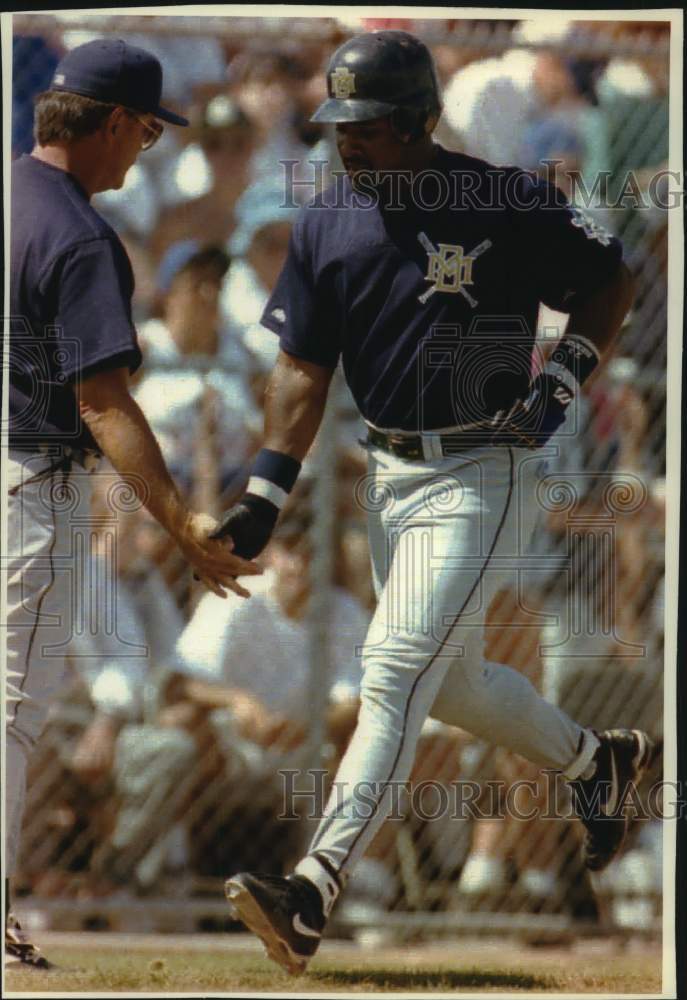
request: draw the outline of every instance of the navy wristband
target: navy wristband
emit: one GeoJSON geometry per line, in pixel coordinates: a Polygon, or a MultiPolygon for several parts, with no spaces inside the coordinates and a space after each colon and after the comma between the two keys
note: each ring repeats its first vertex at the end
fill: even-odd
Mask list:
{"type": "Polygon", "coordinates": [[[262,449],[258,454],[254,463],[246,492],[254,496],[260,497],[269,502],[279,509],[283,506],[297,479],[302,464],[292,457],[270,449],[262,449]]]}

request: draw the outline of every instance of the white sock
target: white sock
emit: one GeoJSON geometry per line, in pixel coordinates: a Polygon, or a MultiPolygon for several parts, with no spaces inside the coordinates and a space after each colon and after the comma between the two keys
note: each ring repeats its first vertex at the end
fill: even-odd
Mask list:
{"type": "Polygon", "coordinates": [[[340,892],[339,886],[333,877],[315,857],[307,856],[297,864],[293,873],[306,878],[317,887],[322,899],[323,911],[327,918],[340,892]]]}
{"type": "Polygon", "coordinates": [[[593,759],[600,744],[599,740],[592,730],[586,728],[583,732],[583,736],[581,748],[573,760],[563,772],[564,776],[570,780],[575,780],[579,779],[586,780],[594,775],[596,768],[596,764],[593,759]]]}

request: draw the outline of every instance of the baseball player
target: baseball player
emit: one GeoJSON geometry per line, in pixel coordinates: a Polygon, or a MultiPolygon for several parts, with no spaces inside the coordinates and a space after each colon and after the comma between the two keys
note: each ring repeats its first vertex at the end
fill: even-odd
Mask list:
{"type": "MultiPolygon", "coordinates": [[[[9,553],[7,561],[7,727],[6,850],[7,874],[13,874],[17,859],[28,758],[41,734],[49,705],[62,684],[65,649],[79,595],[73,600],[81,544],[89,544],[89,476],[104,454],[125,481],[130,496],[122,501],[144,504],[176,541],[196,573],[215,593],[225,596],[227,588],[248,596],[233,577],[260,571],[208,536],[216,521],[189,510],[170,477],[154,436],[128,389],[128,378],[141,361],[131,316],[132,270],[120,239],[89,203],[93,193],[122,186],[126,174],[141,151],[150,148],[163,132],[162,120],[183,127],[187,120],[160,106],[162,70],[156,57],[121,40],[92,40],[70,51],[57,66],[50,89],[38,97],[35,114],[36,146],[12,165],[12,180],[9,483],[9,553]]],[[[7,918],[5,936],[5,957],[28,966],[45,967],[46,961],[24,935],[14,917],[7,918]]]]}
{"type": "Polygon", "coordinates": [[[395,788],[409,776],[421,727],[428,715],[516,752],[542,767],[557,769],[571,781],[577,813],[586,827],[584,851],[587,867],[598,872],[617,854],[627,823],[615,810],[625,788],[639,779],[652,755],[652,744],[642,731],[585,729],[540,697],[522,673],[483,660],[483,623],[491,598],[517,569],[536,518],[535,489],[542,447],[564,420],[565,411],[610,345],[631,302],[632,283],[618,242],[568,206],[560,192],[516,168],[501,169],[440,147],[431,138],[442,107],[430,54],[421,41],[399,30],[354,36],[334,53],[327,69],[328,99],[315,111],[314,120],[334,123],[345,176],[302,211],[294,226],[289,255],[261,321],[280,337],[280,351],[266,396],[265,439],[243,499],[224,515],[222,531],[232,535],[236,551],[251,559],[265,546],[320,423],[333,371],[339,362],[368,429],[369,474],[358,493],[369,512],[369,538],[378,605],[363,649],[363,676],[358,724],[336,777],[331,799],[306,855],[288,878],[243,873],[227,880],[226,893],[238,917],[264,941],[269,956],[291,973],[302,973],[319,943],[328,915],[348,876],[392,808],[395,788]],[[540,301],[569,314],[567,330],[547,365],[532,377],[534,331],[540,301]]]}

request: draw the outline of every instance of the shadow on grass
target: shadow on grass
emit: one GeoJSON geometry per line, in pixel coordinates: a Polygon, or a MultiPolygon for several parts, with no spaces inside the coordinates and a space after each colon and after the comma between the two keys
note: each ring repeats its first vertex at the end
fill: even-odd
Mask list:
{"type": "Polygon", "coordinates": [[[444,991],[461,988],[474,987],[505,987],[525,990],[538,989],[557,989],[558,985],[554,977],[546,976],[537,976],[525,973],[493,971],[478,969],[463,969],[459,971],[443,970],[434,972],[425,970],[406,970],[390,971],[386,969],[367,968],[356,971],[343,971],[309,970],[308,979],[332,986],[359,985],[364,983],[382,989],[393,989],[410,990],[431,988],[444,991]]]}

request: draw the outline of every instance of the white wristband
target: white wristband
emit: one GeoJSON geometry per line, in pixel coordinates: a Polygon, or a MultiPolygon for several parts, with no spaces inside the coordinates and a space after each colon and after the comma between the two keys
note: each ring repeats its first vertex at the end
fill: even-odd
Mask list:
{"type": "Polygon", "coordinates": [[[281,510],[287,499],[288,495],[284,489],[269,480],[256,476],[251,476],[247,486],[246,492],[261,497],[274,505],[277,509],[281,510]]]}

